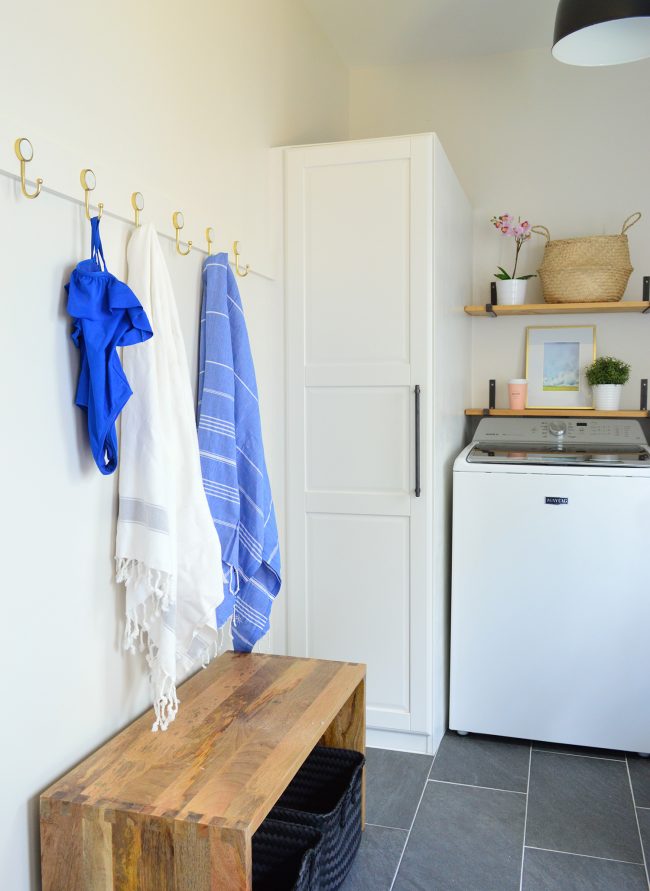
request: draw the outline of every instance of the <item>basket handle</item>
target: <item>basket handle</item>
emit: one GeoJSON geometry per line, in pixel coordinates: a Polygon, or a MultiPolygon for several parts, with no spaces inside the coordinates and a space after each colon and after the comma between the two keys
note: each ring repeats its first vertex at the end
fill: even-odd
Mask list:
{"type": "Polygon", "coordinates": [[[634,225],[640,220],[642,216],[641,212],[636,212],[627,218],[624,223],[621,232],[622,236],[624,234],[634,225]]]}
{"type": "Polygon", "coordinates": [[[537,234],[542,235],[546,238],[547,244],[551,239],[550,232],[548,228],[542,225],[536,225],[531,228],[531,232],[533,232],[537,234]]]}

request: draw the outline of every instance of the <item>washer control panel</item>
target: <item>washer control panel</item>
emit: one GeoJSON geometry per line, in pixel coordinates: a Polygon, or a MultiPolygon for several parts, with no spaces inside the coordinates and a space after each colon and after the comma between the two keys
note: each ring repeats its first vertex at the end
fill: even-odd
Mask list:
{"type": "Polygon", "coordinates": [[[473,439],[483,442],[564,443],[647,445],[647,440],[639,421],[623,419],[572,418],[568,419],[544,418],[483,418],[479,423],[473,439]]]}

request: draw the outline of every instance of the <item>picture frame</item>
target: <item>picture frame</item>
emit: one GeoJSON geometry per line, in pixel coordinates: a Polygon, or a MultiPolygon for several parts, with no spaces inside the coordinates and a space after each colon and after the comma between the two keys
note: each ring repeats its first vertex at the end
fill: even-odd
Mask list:
{"type": "Polygon", "coordinates": [[[526,330],[526,365],[525,376],[528,381],[526,409],[551,409],[556,408],[593,409],[592,397],[584,375],[585,367],[596,359],[596,327],[592,325],[573,325],[569,326],[528,326],[526,330]]]}

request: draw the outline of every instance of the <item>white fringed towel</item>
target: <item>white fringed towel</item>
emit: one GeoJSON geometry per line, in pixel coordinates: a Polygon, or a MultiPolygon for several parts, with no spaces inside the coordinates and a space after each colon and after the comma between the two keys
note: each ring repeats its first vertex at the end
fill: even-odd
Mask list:
{"type": "Polygon", "coordinates": [[[165,730],[176,715],[179,703],[176,693],[177,674],[208,663],[219,647],[214,609],[223,601],[223,576],[220,543],[203,489],[189,369],[170,277],[154,227],[150,223],[134,230],[127,248],[128,284],[140,300],[155,333],[149,341],[125,352],[122,365],[134,393],[122,413],[118,520],[116,546],[117,580],[126,586],[125,648],[135,651],[136,641],[147,656],[156,721],[152,730],[165,730]]]}

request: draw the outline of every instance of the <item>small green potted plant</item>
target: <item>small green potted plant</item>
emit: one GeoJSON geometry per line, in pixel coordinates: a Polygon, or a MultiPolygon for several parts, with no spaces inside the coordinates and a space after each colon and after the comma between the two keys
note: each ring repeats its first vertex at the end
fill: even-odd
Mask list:
{"type": "Polygon", "coordinates": [[[608,356],[604,356],[596,359],[585,371],[587,382],[592,388],[595,402],[594,408],[598,410],[609,411],[619,410],[622,387],[629,380],[630,372],[630,365],[624,361],[608,356]]]}

